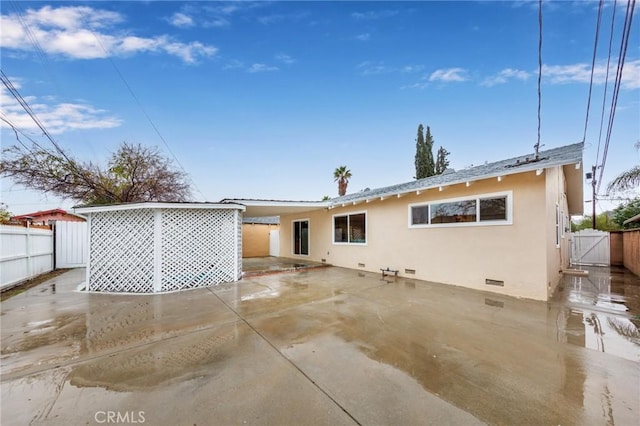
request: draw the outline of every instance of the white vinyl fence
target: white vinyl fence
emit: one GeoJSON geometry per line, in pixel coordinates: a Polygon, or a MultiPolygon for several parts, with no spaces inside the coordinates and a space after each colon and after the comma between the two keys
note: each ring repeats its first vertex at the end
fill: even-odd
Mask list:
{"type": "Polygon", "coordinates": [[[571,264],[580,265],[608,266],[610,263],[610,246],[609,233],[607,232],[589,229],[585,229],[571,234],[571,264]]]}
{"type": "Polygon", "coordinates": [[[0,225],[0,288],[8,287],[36,276],[53,270],[53,230],[16,226],[0,225]]]}
{"type": "Polygon", "coordinates": [[[86,267],[88,258],[88,225],[86,222],[68,221],[55,221],[55,244],[56,254],[55,258],[56,264],[56,269],[65,268],[69,268],[86,267]]]}

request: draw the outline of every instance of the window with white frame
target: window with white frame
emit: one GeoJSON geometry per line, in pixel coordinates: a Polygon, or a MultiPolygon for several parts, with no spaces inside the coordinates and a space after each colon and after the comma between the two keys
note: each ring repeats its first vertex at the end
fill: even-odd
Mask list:
{"type": "Polygon", "coordinates": [[[426,203],[409,204],[409,227],[467,226],[494,225],[512,224],[512,191],[500,193],[484,194],[472,197],[440,200],[426,203]]]}
{"type": "Polygon", "coordinates": [[[366,244],[366,212],[360,212],[342,215],[333,215],[333,244],[366,244]]]}

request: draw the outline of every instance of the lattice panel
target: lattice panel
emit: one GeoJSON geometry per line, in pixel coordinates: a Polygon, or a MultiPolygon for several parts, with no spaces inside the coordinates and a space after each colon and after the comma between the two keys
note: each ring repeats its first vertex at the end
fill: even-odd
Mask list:
{"type": "Polygon", "coordinates": [[[153,212],[147,208],[138,210],[124,210],[92,213],[91,219],[89,291],[97,291],[148,293],[153,292],[154,274],[154,223],[153,212]]]}
{"type": "Polygon", "coordinates": [[[238,233],[235,219],[238,215],[237,211],[224,209],[217,210],[191,209],[162,209],[162,291],[172,291],[207,286],[227,282],[235,281],[239,276],[236,269],[236,262],[241,263],[238,257],[238,233]]]}
{"type": "Polygon", "coordinates": [[[237,247],[236,245],[237,252],[238,264],[236,274],[237,280],[241,280],[243,272],[242,259],[242,252],[243,248],[242,243],[242,239],[243,215],[240,211],[236,211],[235,213],[237,217],[237,247]]]}

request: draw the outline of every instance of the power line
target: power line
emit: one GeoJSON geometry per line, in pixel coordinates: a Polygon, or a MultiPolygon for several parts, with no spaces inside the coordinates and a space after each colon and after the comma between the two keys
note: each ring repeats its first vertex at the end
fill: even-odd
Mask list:
{"type": "MultiPolygon", "coordinates": [[[[6,75],[2,69],[0,69],[0,79],[7,89],[41,130],[46,138],[50,141],[56,150],[67,162],[67,163],[77,175],[81,177],[90,188],[95,189],[96,187],[95,183],[91,180],[81,168],[77,167],[76,162],[69,158],[65,152],[53,138],[49,132],[35,114],[31,107],[21,95],[6,75]]],[[[107,194],[111,195],[110,191],[106,191],[107,194]]]]}
{"type": "Polygon", "coordinates": [[[541,132],[541,90],[542,68],[542,0],[539,0],[538,17],[539,34],[538,47],[538,70],[537,93],[538,98],[537,115],[537,143],[534,145],[536,158],[538,156],[540,146],[541,132]]]}
{"type": "MultiPolygon", "coordinates": [[[[5,116],[4,118],[0,116],[0,120],[4,121],[8,125],[9,125],[14,132],[16,136],[17,141],[28,151],[33,154],[30,148],[25,145],[19,138],[18,133],[22,135],[30,141],[37,147],[42,150],[45,149],[40,145],[32,138],[27,134],[21,130],[5,116]]],[[[0,112],[0,114],[5,115],[5,114],[0,112]]]]}
{"type": "Polygon", "coordinates": [[[187,177],[196,190],[201,195],[203,200],[206,198],[195,182],[188,173],[170,147],[168,143],[159,130],[147,112],[120,70],[115,63],[101,42],[100,39],[91,26],[89,24],[88,28],[92,33],[98,44],[105,53],[108,60],[136,103],[151,126],[170,154],[187,177]]]}
{"type": "Polygon", "coordinates": [[[593,85],[593,79],[595,67],[596,58],[599,35],[601,21],[603,0],[599,1],[596,27],[595,34],[594,46],[593,50],[592,63],[589,88],[587,105],[586,114],[583,137],[582,142],[585,142],[588,125],[592,91],[593,85]]]}
{"type": "Polygon", "coordinates": [[[613,93],[605,144],[603,151],[603,156],[600,173],[598,181],[598,193],[601,185],[607,157],[615,115],[622,76],[622,73],[626,56],[632,21],[635,4],[635,0],[628,1],[626,10],[622,36],[615,81],[614,86],[614,93],[613,93]]]}
{"type": "Polygon", "coordinates": [[[41,130],[43,134],[53,145],[58,152],[70,163],[72,163],[70,159],[54,139],[38,118],[28,103],[26,102],[6,75],[3,70],[0,69],[0,79],[5,86],[22,107],[41,130]]]}
{"type": "Polygon", "coordinates": [[[610,69],[610,63],[612,48],[613,37],[616,12],[617,0],[614,0],[613,5],[612,17],[611,22],[609,43],[607,61],[607,65],[606,70],[604,91],[602,104],[600,124],[598,142],[596,158],[596,163],[598,165],[600,148],[602,136],[603,125],[605,108],[607,96],[608,86],[609,73],[610,69]]]}

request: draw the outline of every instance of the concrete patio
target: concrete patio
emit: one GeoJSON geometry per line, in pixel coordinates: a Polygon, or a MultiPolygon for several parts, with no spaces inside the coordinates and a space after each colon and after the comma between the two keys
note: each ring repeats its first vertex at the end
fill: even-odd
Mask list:
{"type": "Polygon", "coordinates": [[[637,277],[627,275],[611,289],[611,277],[621,273],[609,271],[609,288],[583,278],[567,277],[559,297],[551,303],[528,301],[426,282],[330,267],[247,278],[236,284],[171,294],[138,296],[93,294],[74,291],[85,281],[84,269],[73,270],[2,303],[1,425],[48,424],[104,424],[110,416],[121,423],[174,424],[292,424],[563,424],[635,424],[640,415],[640,342],[636,325],[640,313],[626,305],[626,299],[636,300],[640,286],[637,277]],[[610,291],[604,303],[598,303],[604,290],[610,291]]]}

